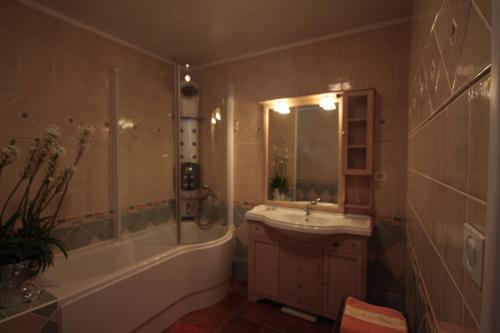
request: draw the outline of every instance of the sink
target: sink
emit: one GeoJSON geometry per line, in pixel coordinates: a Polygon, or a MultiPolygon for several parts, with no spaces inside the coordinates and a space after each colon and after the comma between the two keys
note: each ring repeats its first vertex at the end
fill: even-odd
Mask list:
{"type": "Polygon", "coordinates": [[[279,207],[264,205],[259,205],[246,212],[245,217],[249,220],[259,221],[272,227],[283,230],[326,235],[331,234],[350,234],[364,236],[370,236],[372,232],[372,220],[370,216],[349,214],[344,214],[327,212],[313,211],[308,215],[301,209],[279,207]]]}
{"type": "Polygon", "coordinates": [[[307,223],[310,225],[326,225],[331,221],[327,218],[322,217],[318,216],[314,213],[313,213],[309,215],[305,215],[305,213],[300,214],[300,212],[296,213],[288,213],[278,214],[277,216],[281,219],[282,219],[297,223],[307,223]]]}

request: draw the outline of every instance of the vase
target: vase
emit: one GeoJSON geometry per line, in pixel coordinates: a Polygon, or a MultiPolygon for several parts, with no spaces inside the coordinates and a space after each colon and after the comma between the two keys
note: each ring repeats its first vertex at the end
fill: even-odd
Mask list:
{"type": "Polygon", "coordinates": [[[23,303],[34,301],[37,299],[41,292],[41,288],[38,279],[39,270],[37,265],[32,260],[18,263],[0,266],[0,308],[6,308],[13,307],[23,303]]]}

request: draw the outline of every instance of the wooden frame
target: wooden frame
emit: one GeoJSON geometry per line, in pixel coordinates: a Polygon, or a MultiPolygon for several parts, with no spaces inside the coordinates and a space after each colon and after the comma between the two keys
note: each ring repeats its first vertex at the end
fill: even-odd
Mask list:
{"type": "Polygon", "coordinates": [[[320,203],[311,208],[314,210],[344,213],[345,185],[343,154],[345,144],[343,126],[344,121],[343,116],[343,103],[342,92],[327,92],[325,93],[285,98],[258,102],[262,108],[263,115],[264,141],[264,204],[301,209],[306,207],[307,202],[299,201],[292,202],[284,201],[272,201],[268,199],[268,195],[269,169],[268,165],[269,161],[269,111],[276,102],[281,101],[286,101],[289,107],[294,107],[302,105],[310,105],[319,104],[320,99],[325,96],[333,95],[337,98],[339,107],[339,127],[338,134],[339,138],[338,161],[338,182],[337,205],[331,204],[324,204],[320,203]]]}

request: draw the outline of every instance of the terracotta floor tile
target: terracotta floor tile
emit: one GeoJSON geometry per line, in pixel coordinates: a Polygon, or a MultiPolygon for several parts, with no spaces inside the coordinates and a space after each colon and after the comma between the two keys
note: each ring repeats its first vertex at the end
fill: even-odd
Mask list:
{"type": "Polygon", "coordinates": [[[259,333],[282,333],[282,332],[275,329],[271,328],[267,326],[263,327],[259,333]]]}
{"type": "Polygon", "coordinates": [[[239,293],[230,292],[225,298],[218,303],[216,305],[230,312],[234,312],[238,310],[245,303],[247,299],[245,295],[237,294],[239,293]]]}
{"type": "Polygon", "coordinates": [[[272,328],[288,333],[306,333],[309,328],[313,325],[312,323],[289,315],[281,312],[277,312],[270,320],[267,325],[272,328]]]}
{"type": "Polygon", "coordinates": [[[161,333],[206,333],[206,331],[200,329],[189,324],[177,322],[172,325],[166,330],[161,333]]]}
{"type": "Polygon", "coordinates": [[[306,330],[307,333],[331,333],[333,329],[334,325],[334,321],[322,318],[318,318],[318,320],[314,323],[309,326],[306,330]]]}
{"type": "Polygon", "coordinates": [[[232,281],[231,279],[230,290],[233,292],[246,295],[248,287],[247,286],[247,281],[233,279],[232,281]]]}
{"type": "Polygon", "coordinates": [[[245,319],[237,316],[233,316],[220,330],[219,333],[259,333],[262,327],[262,325],[245,319]]]}
{"type": "Polygon", "coordinates": [[[238,315],[242,317],[259,323],[266,324],[279,309],[280,308],[276,305],[265,302],[248,302],[238,311],[238,315]]]}
{"type": "Polygon", "coordinates": [[[231,314],[225,310],[217,306],[212,306],[207,308],[206,308],[193,312],[189,315],[183,320],[184,322],[201,329],[209,333],[215,332],[218,328],[222,326],[231,316],[231,314]]]}

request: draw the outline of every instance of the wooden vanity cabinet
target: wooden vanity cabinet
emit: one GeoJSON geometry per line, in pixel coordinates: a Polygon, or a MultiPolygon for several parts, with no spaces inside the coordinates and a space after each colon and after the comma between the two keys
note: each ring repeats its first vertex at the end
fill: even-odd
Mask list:
{"type": "Polygon", "coordinates": [[[250,231],[249,244],[249,275],[248,284],[250,300],[269,299],[312,313],[335,319],[338,312],[338,307],[344,295],[350,295],[360,299],[365,297],[367,245],[367,237],[344,235],[308,235],[304,238],[297,233],[289,232],[283,233],[267,226],[260,222],[248,221],[250,231]]]}

